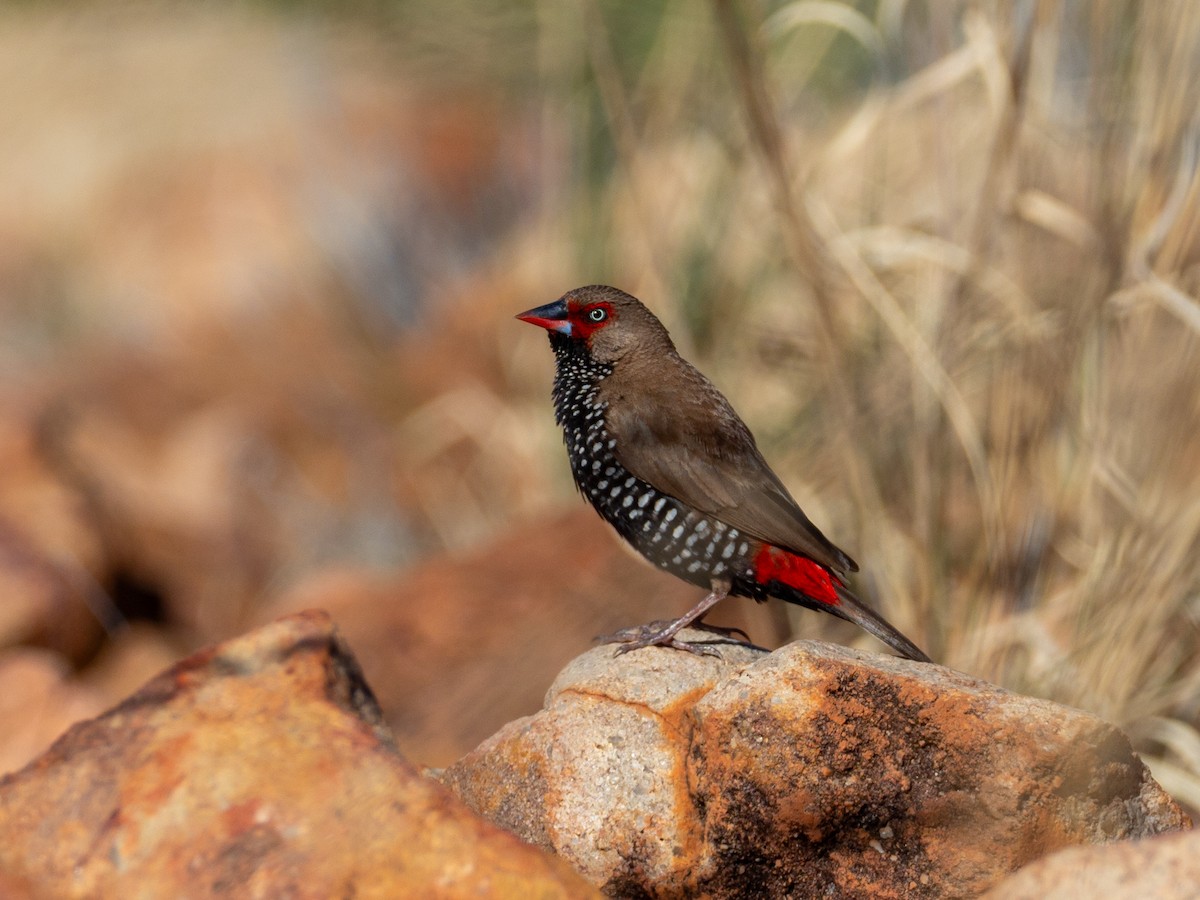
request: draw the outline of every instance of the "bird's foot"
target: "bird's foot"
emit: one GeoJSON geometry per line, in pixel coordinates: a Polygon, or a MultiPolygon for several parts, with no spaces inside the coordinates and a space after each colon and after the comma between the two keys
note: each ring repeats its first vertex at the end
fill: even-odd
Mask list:
{"type": "MultiPolygon", "coordinates": [[[[672,620],[658,620],[643,625],[626,628],[611,634],[599,636],[595,639],[602,643],[617,643],[622,645],[617,648],[615,655],[620,655],[634,650],[652,646],[663,646],[700,655],[720,657],[718,650],[712,645],[718,642],[690,642],[679,639],[676,635],[680,629],[677,622],[672,620]]],[[[745,634],[738,629],[727,629],[694,622],[689,627],[697,628],[729,638],[735,633],[745,634]]]]}
{"type": "Polygon", "coordinates": [[[672,636],[665,636],[658,632],[653,632],[642,638],[630,640],[621,644],[615,651],[614,656],[618,656],[637,649],[654,646],[670,647],[670,648],[699,655],[721,658],[719,651],[709,642],[687,642],[672,636]]]}
{"type": "Polygon", "coordinates": [[[701,655],[720,657],[719,652],[711,645],[718,642],[706,642],[692,643],[680,640],[675,636],[687,626],[720,635],[728,642],[733,640],[732,634],[746,634],[739,629],[729,629],[708,625],[702,621],[706,613],[718,602],[728,596],[730,585],[728,578],[713,579],[711,592],[683,616],[671,621],[655,621],[645,625],[628,628],[597,639],[607,643],[621,643],[615,655],[650,646],[665,646],[701,655]]]}
{"type": "Polygon", "coordinates": [[[673,624],[673,620],[656,620],[646,624],[627,627],[611,633],[596,636],[593,640],[598,643],[627,643],[637,641],[652,633],[664,631],[673,624]]]}

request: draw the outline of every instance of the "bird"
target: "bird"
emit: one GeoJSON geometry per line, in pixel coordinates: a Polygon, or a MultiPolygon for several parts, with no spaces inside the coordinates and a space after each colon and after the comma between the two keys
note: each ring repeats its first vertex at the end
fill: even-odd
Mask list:
{"type": "Polygon", "coordinates": [[[686,627],[729,636],[745,632],[704,623],[705,614],[729,595],[765,602],[772,598],[832,614],[860,626],[905,658],[930,663],[929,656],[848,589],[844,579],[859,566],[813,524],[763,457],[749,428],[714,384],[679,354],[665,326],[638,298],[608,285],[589,285],[570,290],[555,301],[517,314],[515,318],[546,330],[556,363],[552,394],[557,424],[561,425],[574,481],[581,494],[621,537],[653,565],[710,592],[683,616],[625,629],[600,639],[618,644],[617,654],[655,645],[715,656],[711,641],[689,642],[677,636],[686,627]]]}

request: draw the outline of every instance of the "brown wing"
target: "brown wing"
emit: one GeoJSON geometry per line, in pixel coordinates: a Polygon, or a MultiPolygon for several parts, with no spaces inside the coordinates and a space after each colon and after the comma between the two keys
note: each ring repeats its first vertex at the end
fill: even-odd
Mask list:
{"type": "MultiPolygon", "coordinates": [[[[808,557],[837,572],[857,571],[857,564],[831,542],[810,521],[759,452],[751,433],[719,391],[689,364],[679,358],[680,367],[651,384],[639,383],[636,397],[623,396],[620,402],[608,404],[605,427],[616,440],[616,458],[631,474],[695,508],[721,520],[752,537],[808,557]]],[[[622,387],[630,381],[615,374],[602,383],[602,395],[626,394],[622,387]]],[[[656,368],[661,375],[661,360],[656,368]]]]}

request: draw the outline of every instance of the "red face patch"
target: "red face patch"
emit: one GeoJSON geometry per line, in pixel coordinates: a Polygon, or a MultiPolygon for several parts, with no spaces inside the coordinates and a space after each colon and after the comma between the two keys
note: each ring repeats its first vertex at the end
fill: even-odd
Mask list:
{"type": "Polygon", "coordinates": [[[596,302],[578,306],[573,302],[569,305],[568,320],[571,325],[571,336],[584,340],[589,340],[594,333],[607,325],[616,318],[616,314],[612,305],[607,302],[596,302]]]}

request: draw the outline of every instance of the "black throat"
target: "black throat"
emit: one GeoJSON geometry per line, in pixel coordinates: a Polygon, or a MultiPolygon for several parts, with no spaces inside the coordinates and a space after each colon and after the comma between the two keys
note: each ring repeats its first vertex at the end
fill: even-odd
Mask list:
{"type": "MultiPolygon", "coordinates": [[[[556,419],[566,432],[576,431],[589,432],[603,428],[603,406],[598,395],[601,382],[613,372],[612,367],[594,360],[583,344],[563,335],[551,331],[549,338],[556,360],[556,372],[553,385],[553,397],[556,419]]],[[[569,450],[572,443],[568,440],[569,450]]]]}

